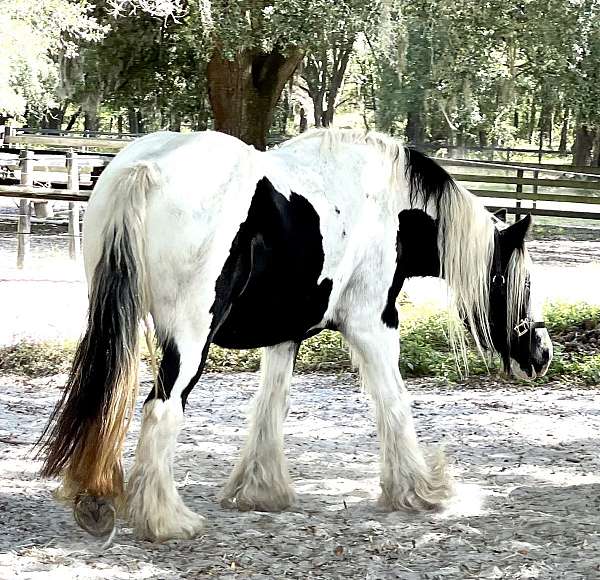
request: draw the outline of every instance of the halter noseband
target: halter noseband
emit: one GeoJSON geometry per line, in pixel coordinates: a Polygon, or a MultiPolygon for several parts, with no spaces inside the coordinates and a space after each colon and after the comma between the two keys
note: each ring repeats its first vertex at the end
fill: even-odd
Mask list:
{"type": "Polygon", "coordinates": [[[542,328],[546,328],[545,322],[541,321],[533,321],[526,317],[521,320],[513,329],[516,333],[518,337],[521,337],[527,333],[535,329],[542,328]]]}

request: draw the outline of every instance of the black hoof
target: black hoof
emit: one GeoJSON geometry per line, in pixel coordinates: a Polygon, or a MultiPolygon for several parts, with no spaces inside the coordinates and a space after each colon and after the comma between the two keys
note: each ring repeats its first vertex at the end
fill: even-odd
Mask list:
{"type": "Polygon", "coordinates": [[[73,509],[74,517],[80,527],[95,537],[104,537],[110,535],[114,530],[116,519],[116,511],[112,500],[108,498],[98,497],[87,495],[80,495],[75,500],[73,509]]]}

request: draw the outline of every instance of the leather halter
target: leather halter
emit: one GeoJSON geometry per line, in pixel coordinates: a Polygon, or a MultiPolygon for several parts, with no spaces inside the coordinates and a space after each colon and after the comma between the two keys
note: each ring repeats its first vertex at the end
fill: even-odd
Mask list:
{"type": "Polygon", "coordinates": [[[521,320],[513,329],[516,333],[519,338],[529,332],[539,328],[546,328],[545,322],[541,321],[533,321],[526,317],[521,320]]]}
{"type": "MultiPolygon", "coordinates": [[[[513,329],[519,338],[536,329],[546,328],[545,322],[541,321],[533,321],[528,316],[520,320],[513,329]]],[[[506,283],[506,277],[502,274],[493,274],[491,281],[492,285],[504,286],[506,283]]],[[[493,256],[495,271],[501,271],[500,262],[500,256],[496,248],[493,256]]]]}

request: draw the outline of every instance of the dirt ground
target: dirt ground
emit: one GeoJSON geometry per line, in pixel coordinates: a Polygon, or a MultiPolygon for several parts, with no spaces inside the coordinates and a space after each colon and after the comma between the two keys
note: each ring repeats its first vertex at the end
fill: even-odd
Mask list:
{"type": "MultiPolygon", "coordinates": [[[[222,508],[217,500],[245,437],[245,413],[258,381],[256,374],[206,375],[190,396],[186,427],[180,438],[175,473],[183,498],[191,508],[207,517],[206,533],[194,540],[154,544],[136,539],[123,522],[112,545],[104,549],[75,525],[69,510],[53,501],[51,491],[57,483],[40,480],[31,446],[40,433],[65,381],[63,376],[26,381],[12,377],[0,377],[0,579],[199,579],[203,578],[436,579],[499,578],[581,579],[600,578],[600,387],[581,390],[563,384],[525,387],[488,378],[453,387],[426,380],[408,382],[421,441],[445,447],[456,483],[456,496],[441,514],[415,515],[380,512],[375,502],[378,492],[378,447],[371,408],[354,375],[303,375],[295,377],[291,410],[286,425],[286,451],[299,500],[295,507],[281,514],[240,513],[222,508]]],[[[81,263],[71,263],[66,256],[66,240],[55,230],[52,237],[32,239],[33,251],[27,268],[20,272],[14,267],[15,245],[13,234],[0,235],[0,345],[22,339],[77,338],[87,303],[81,263]]],[[[600,238],[596,229],[541,232],[530,245],[547,298],[600,302],[600,238]]],[[[130,464],[139,426],[139,412],[128,439],[126,467],[130,464]]],[[[412,290],[416,298],[424,293],[418,284],[412,290]]]]}
{"type": "MultiPolygon", "coordinates": [[[[29,444],[37,437],[59,392],[60,378],[19,384],[2,380],[0,414],[0,578],[60,579],[75,578],[360,578],[367,579],[526,578],[600,578],[600,392],[557,387],[518,389],[491,380],[477,387],[457,389],[411,380],[414,412],[423,442],[445,446],[456,482],[456,497],[442,514],[416,516],[380,512],[375,503],[378,490],[377,442],[369,403],[353,376],[315,375],[298,377],[294,382],[292,408],[286,424],[286,449],[299,500],[294,508],[281,514],[239,513],[221,508],[217,499],[239,450],[245,429],[244,412],[257,383],[255,374],[208,375],[191,394],[185,429],[180,438],[175,475],[186,503],[209,519],[205,534],[196,540],[154,544],[136,539],[124,525],[111,546],[104,550],[74,524],[69,511],[49,497],[55,483],[39,480],[29,444]]],[[[139,426],[136,419],[128,444],[128,464],[139,426]]]]}

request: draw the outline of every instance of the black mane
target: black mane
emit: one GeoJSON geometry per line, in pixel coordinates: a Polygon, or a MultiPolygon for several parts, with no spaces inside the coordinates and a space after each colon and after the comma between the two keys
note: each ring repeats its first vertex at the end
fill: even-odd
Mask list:
{"type": "Polygon", "coordinates": [[[412,208],[421,205],[425,209],[431,200],[439,211],[441,200],[444,194],[449,188],[454,186],[454,181],[448,172],[434,160],[423,153],[411,147],[405,147],[406,165],[405,174],[410,186],[409,196],[412,208]]]}

